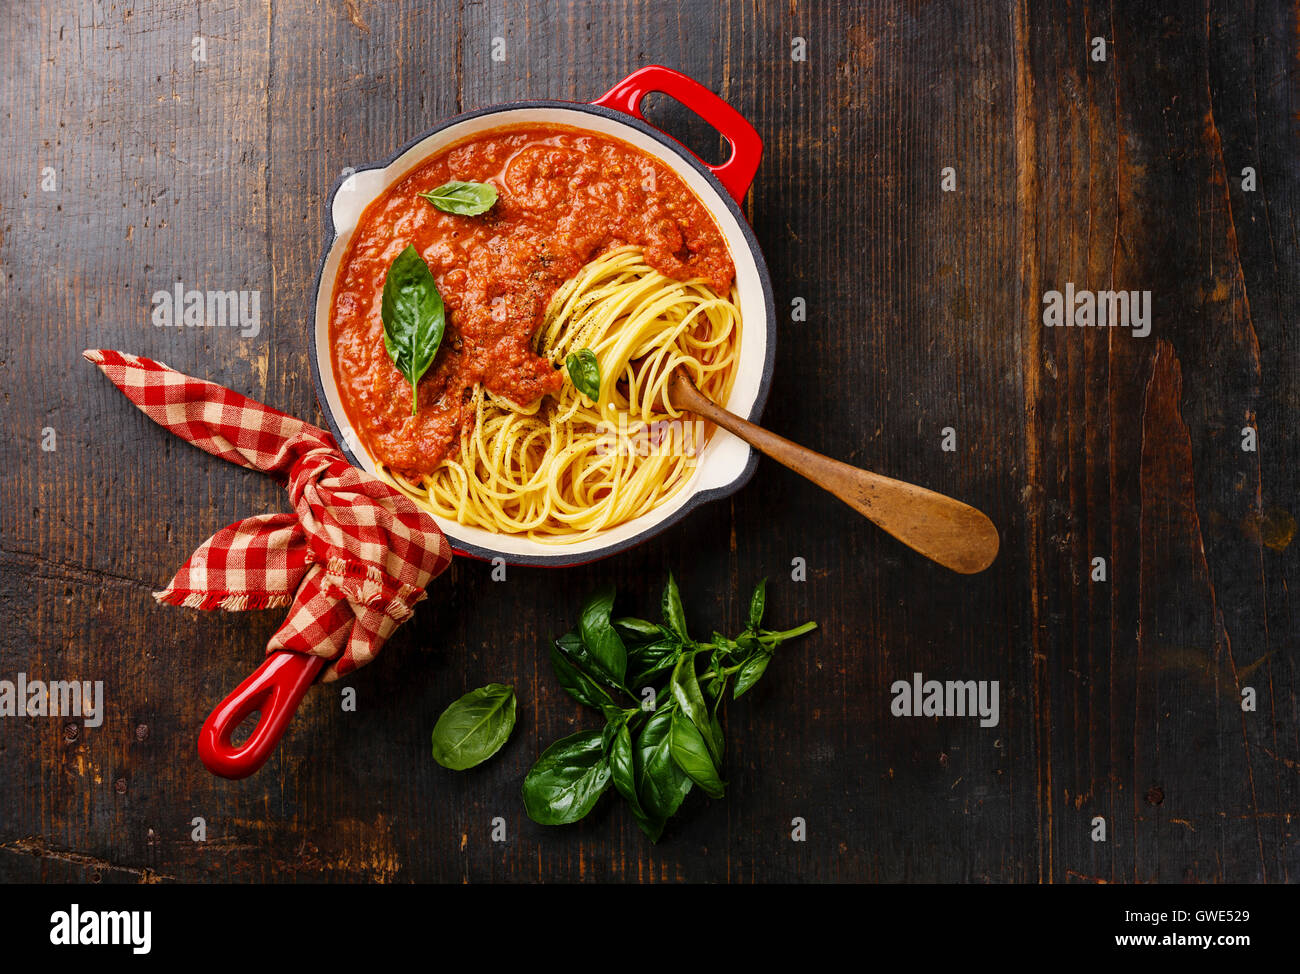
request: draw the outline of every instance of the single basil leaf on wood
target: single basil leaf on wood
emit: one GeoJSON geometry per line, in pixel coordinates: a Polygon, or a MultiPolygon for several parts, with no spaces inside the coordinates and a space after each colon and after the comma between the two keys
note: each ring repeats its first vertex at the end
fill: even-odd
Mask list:
{"type": "MultiPolygon", "coordinates": [[[[562,687],[582,704],[601,710],[615,703],[610,695],[566,656],[559,639],[550,649],[550,656],[553,668],[562,687]]],[[[580,645],[580,640],[576,633],[571,633],[572,641],[580,645]]]]}
{"type": "Polygon", "coordinates": [[[578,391],[594,402],[599,402],[601,378],[599,364],[595,354],[589,349],[582,349],[571,353],[566,358],[566,367],[571,380],[578,391]]]}
{"type": "MultiPolygon", "coordinates": [[[[708,744],[711,751],[715,751],[710,727],[711,716],[701,692],[695,672],[694,654],[685,652],[679,659],[673,671],[670,684],[672,694],[682,712],[699,730],[708,744]]],[[[720,762],[722,754],[714,752],[712,756],[715,762],[720,762]]]]}
{"type": "Polygon", "coordinates": [[[587,730],[560,740],[545,750],[525,777],[522,790],[527,813],[537,824],[550,825],[568,824],[580,820],[590,811],[610,784],[611,768],[605,749],[602,730],[587,730]]]}
{"type": "Polygon", "coordinates": [[[579,627],[582,641],[589,655],[616,684],[621,684],[626,676],[627,654],[622,640],[611,621],[611,612],[615,594],[614,586],[609,585],[601,588],[589,598],[582,608],[579,627]]]}
{"type": "Polygon", "coordinates": [[[749,627],[751,631],[757,632],[760,627],[765,608],[765,595],[766,577],[757,584],[752,596],[749,611],[749,627]]]}
{"type": "Polygon", "coordinates": [[[650,820],[665,820],[676,812],[692,786],[692,779],[672,760],[670,734],[673,710],[666,706],[653,713],[641,731],[636,743],[635,753],[636,789],[644,811],[650,820]]]}
{"type": "Polygon", "coordinates": [[[430,269],[413,245],[409,245],[394,259],[387,272],[382,292],[381,307],[385,347],[392,362],[410,385],[412,393],[412,416],[416,415],[418,408],[418,382],[433,363],[445,331],[445,308],[430,269]]]}
{"type": "Polygon", "coordinates": [[[497,190],[490,184],[452,180],[433,190],[417,194],[442,211],[453,214],[471,216],[484,213],[496,203],[498,198],[497,190]]]}
{"type": "Polygon", "coordinates": [[[709,742],[685,715],[679,713],[672,715],[670,737],[671,754],[677,765],[711,797],[718,798],[723,797],[725,785],[718,774],[709,742]]]}
{"type": "Polygon", "coordinates": [[[763,675],[772,657],[771,652],[760,650],[745,660],[737,674],[733,694],[733,699],[737,699],[758,682],[763,675]]]}
{"type": "Polygon", "coordinates": [[[464,695],[448,707],[438,719],[432,733],[432,754],[438,763],[452,770],[468,769],[488,759],[502,747],[510,735],[516,720],[516,698],[512,687],[496,684],[490,684],[464,695]]]}
{"type": "Polygon", "coordinates": [[[679,590],[673,576],[670,571],[662,596],[662,611],[665,624],[685,642],[689,641],[679,590]]]}

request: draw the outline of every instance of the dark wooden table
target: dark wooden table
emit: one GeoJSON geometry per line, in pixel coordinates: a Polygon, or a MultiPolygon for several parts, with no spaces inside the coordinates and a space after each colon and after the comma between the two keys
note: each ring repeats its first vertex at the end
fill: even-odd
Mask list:
{"type": "MultiPolygon", "coordinates": [[[[253,0],[82,3],[15,0],[0,11],[0,417],[0,676],[104,681],[104,725],[44,717],[0,717],[0,879],[110,882],[146,880],[1289,881],[1300,875],[1295,526],[1300,438],[1300,189],[1296,11],[1268,2],[1152,3],[503,3],[253,0]],[[328,191],[341,170],[373,161],[457,111],[530,97],[589,100],[649,62],[680,68],[724,96],[759,128],[767,152],[746,208],[770,264],[781,321],[777,370],[764,420],[771,428],[836,457],[958,496],[986,510],[1002,530],[1003,552],[989,572],[965,579],[925,562],[832,499],[768,461],[744,491],[630,553],[576,570],[511,569],[502,583],[481,563],[458,561],[376,662],[349,679],[359,706],[344,713],[338,685],[314,690],[277,755],[257,776],[235,784],[209,775],[195,757],[196,730],[212,705],[255,666],[282,613],[210,614],[156,606],[150,595],[219,526],[287,503],[273,482],[200,453],[153,426],[79,356],[85,346],[133,350],[319,423],[305,342],[328,191]],[[592,720],[557,687],[545,651],[595,584],[616,581],[625,608],[649,614],[669,568],[681,577],[694,627],[738,629],[751,584],[768,574],[774,622],[819,621],[820,633],[788,647],[758,690],[729,708],[728,798],[692,797],[656,847],[611,800],[578,827],[542,829],[524,816],[519,781],[544,745],[592,720]],[[465,690],[495,680],[518,687],[520,724],[497,760],[461,775],[432,763],[428,735],[440,709],[465,690]],[[261,331],[154,327],[150,295],[179,281],[192,288],[260,290],[261,331]],[[927,678],[1000,681],[1001,722],[892,716],[890,684],[918,672],[927,678]],[[1152,331],[1043,327],[1043,295],[1066,287],[1151,291],[1152,331]],[[806,301],[807,321],[788,320],[795,298],[806,301]]],[[[646,113],[706,156],[719,157],[716,135],[668,99],[654,98],[646,113]]]]}

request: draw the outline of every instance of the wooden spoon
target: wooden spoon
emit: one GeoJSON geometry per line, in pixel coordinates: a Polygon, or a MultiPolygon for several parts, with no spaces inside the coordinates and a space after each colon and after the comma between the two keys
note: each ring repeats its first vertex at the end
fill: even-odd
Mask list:
{"type": "Polygon", "coordinates": [[[831,493],[915,551],[952,570],[966,575],[985,570],[994,561],[999,548],[999,532],[984,513],[950,497],[913,485],[865,471],[809,450],[730,413],[700,393],[684,369],[677,367],[668,381],[667,395],[674,408],[696,414],[733,433],[763,453],[831,493]]]}

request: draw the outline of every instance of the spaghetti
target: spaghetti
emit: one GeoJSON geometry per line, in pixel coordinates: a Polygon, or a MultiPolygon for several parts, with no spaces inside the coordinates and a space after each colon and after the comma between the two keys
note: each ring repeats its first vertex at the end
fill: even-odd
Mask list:
{"type": "Polygon", "coordinates": [[[533,340],[533,351],[559,369],[570,354],[589,348],[599,365],[599,397],[594,401],[567,380],[558,392],[526,404],[514,403],[476,383],[472,395],[473,422],[462,424],[458,446],[431,473],[413,477],[389,468],[384,471],[398,488],[437,516],[494,532],[524,535],[541,542],[569,543],[645,514],[681,490],[690,478],[707,435],[703,422],[668,405],[665,389],[672,370],[683,366],[706,397],[725,404],[734,381],[742,327],[735,284],[723,298],[700,279],[680,281],[651,268],[639,246],[620,246],[590,262],[555,291],[533,340]]]}

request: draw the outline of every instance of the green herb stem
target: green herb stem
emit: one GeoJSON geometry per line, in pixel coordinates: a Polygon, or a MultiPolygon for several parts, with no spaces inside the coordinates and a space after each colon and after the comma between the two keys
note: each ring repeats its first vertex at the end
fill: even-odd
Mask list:
{"type": "Polygon", "coordinates": [[[801,636],[818,628],[816,621],[810,621],[799,626],[780,632],[765,632],[758,635],[759,642],[783,641],[801,636]]]}

